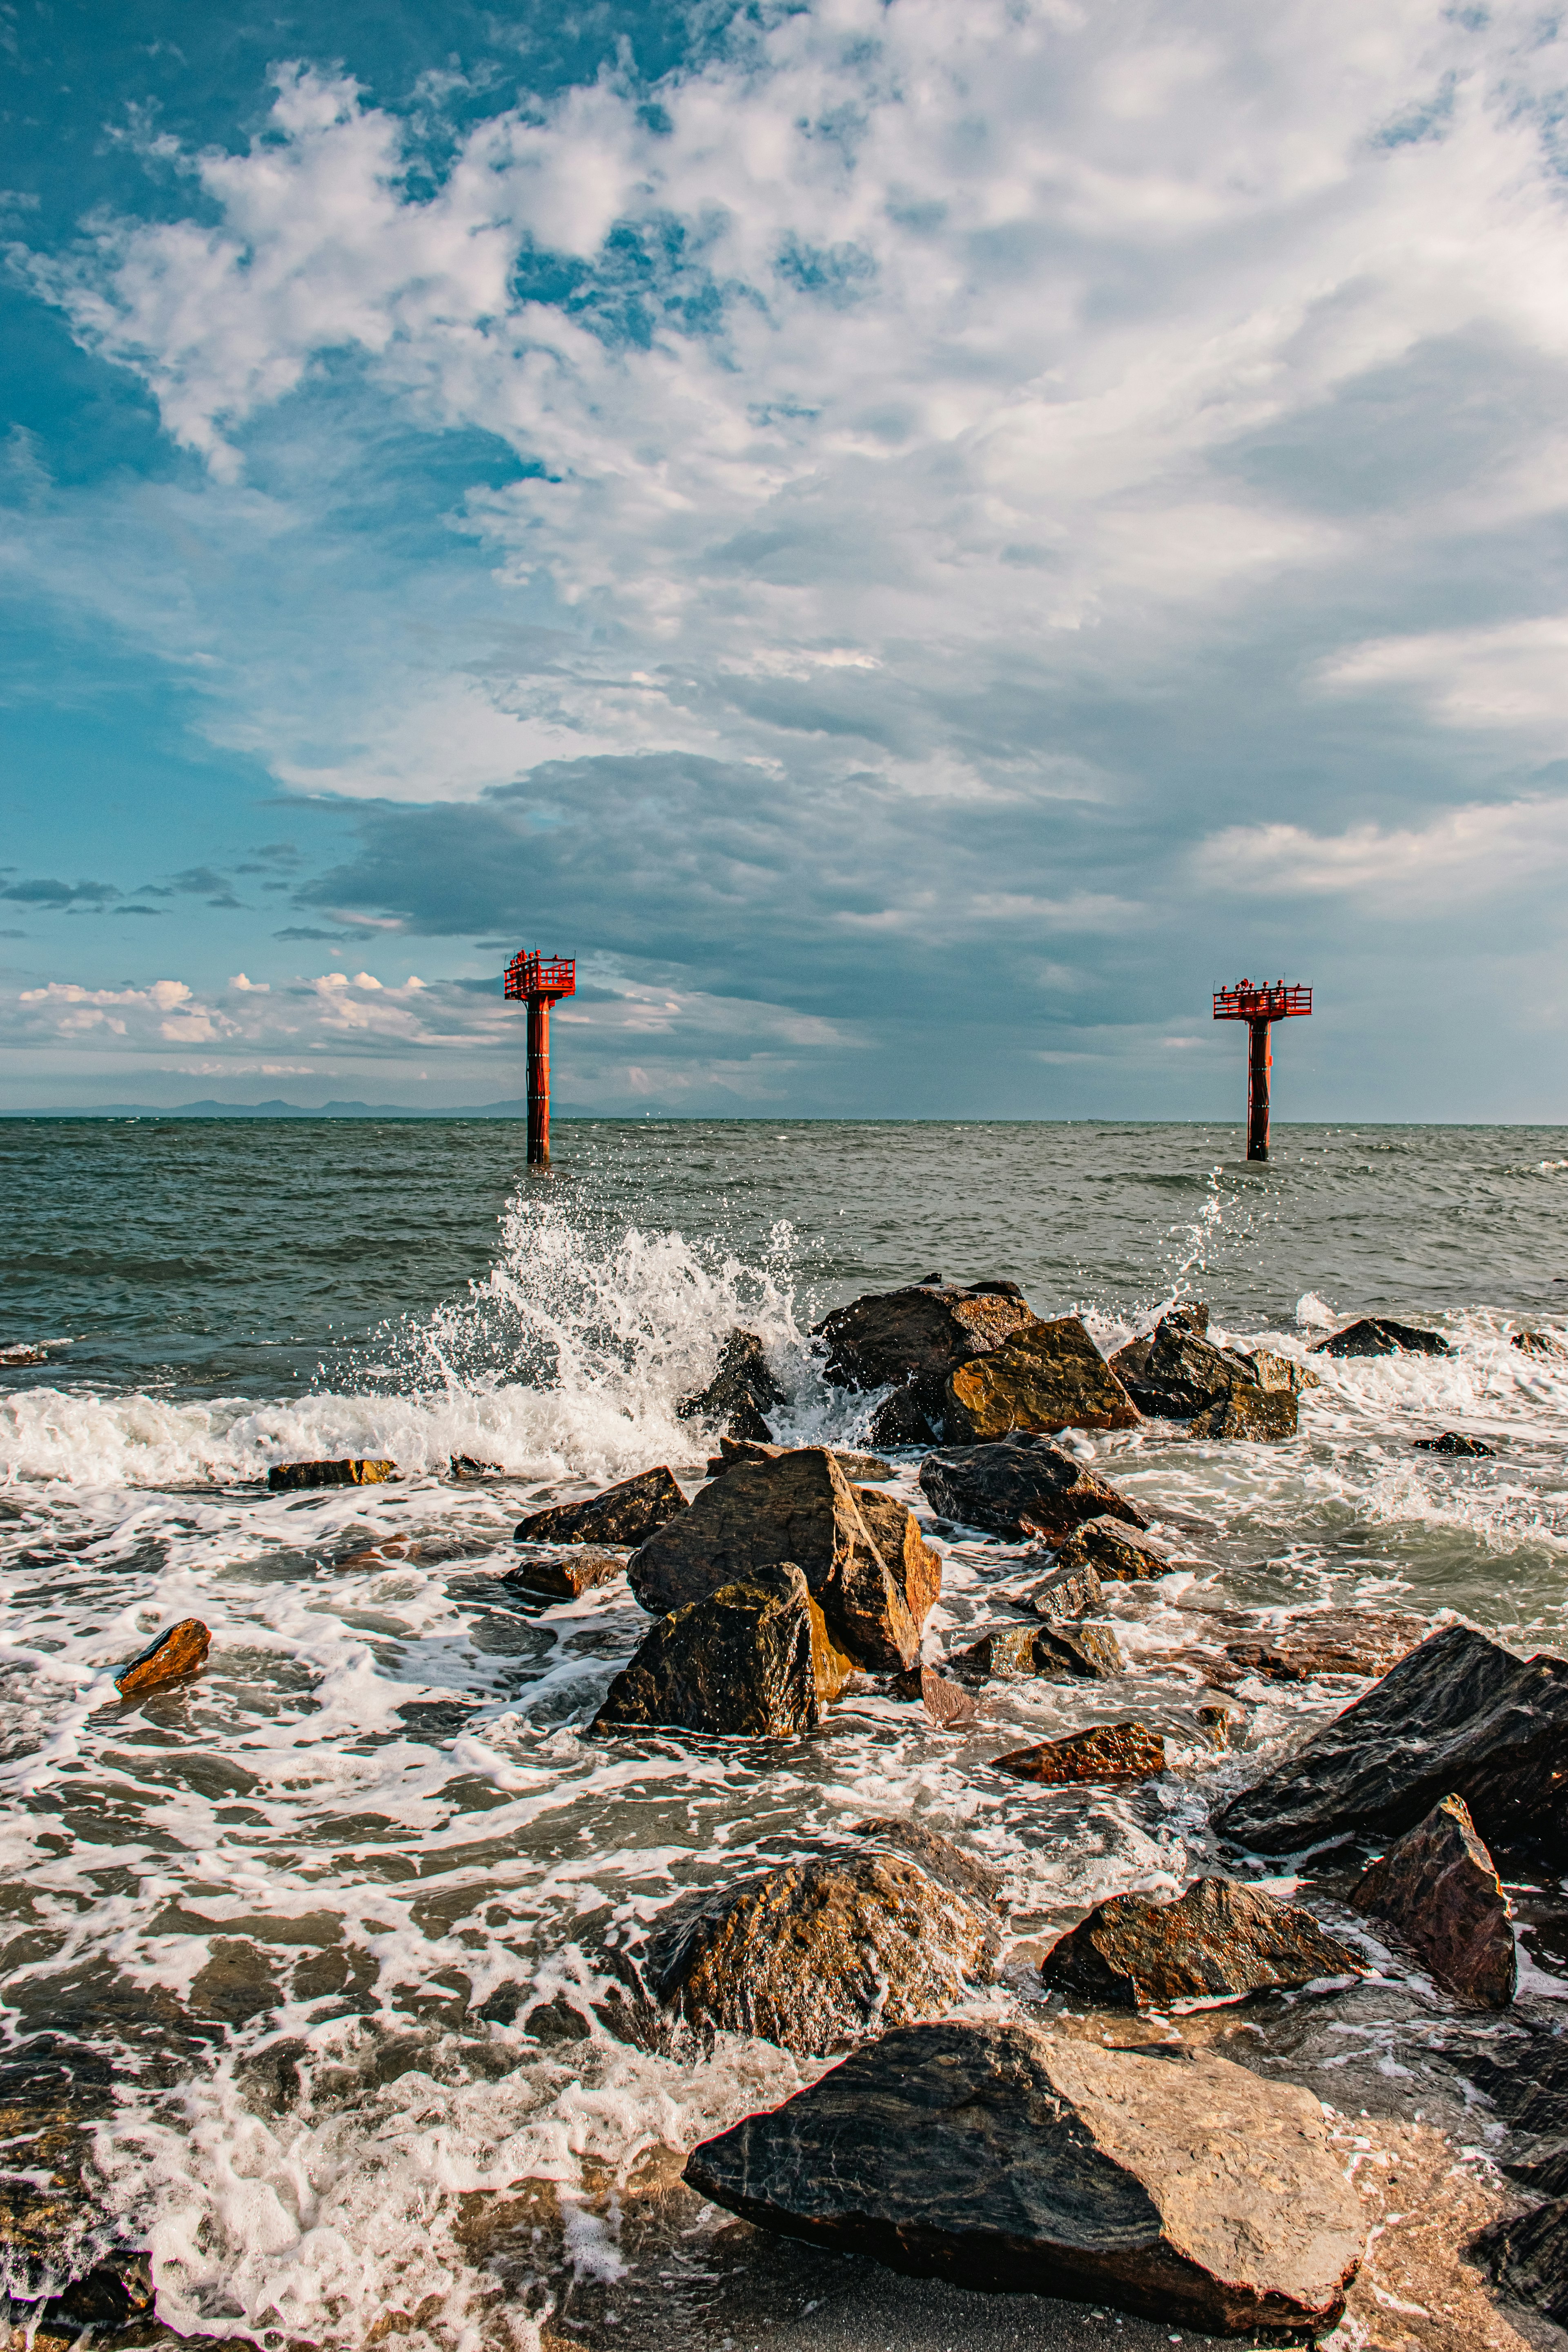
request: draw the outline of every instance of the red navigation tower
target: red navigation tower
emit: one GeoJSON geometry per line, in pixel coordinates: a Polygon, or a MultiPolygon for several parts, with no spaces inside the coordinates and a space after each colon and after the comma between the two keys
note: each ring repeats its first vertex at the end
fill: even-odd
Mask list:
{"type": "Polygon", "coordinates": [[[1245,978],[1232,986],[1215,991],[1213,1001],[1215,1020],[1246,1020],[1249,1026],[1249,1059],[1247,1160],[1267,1161],[1269,1155],[1269,1083],[1271,1066],[1270,1024],[1277,1019],[1311,1014],[1311,988],[1284,982],[1253,983],[1245,978]]]}
{"type": "Polygon", "coordinates": [[[504,998],[527,1003],[528,1110],[527,1165],[547,1169],[550,1164],[550,1130],[549,1014],[552,1003],[575,992],[575,960],[560,958],[543,959],[538,951],[520,951],[505,970],[504,998]]]}

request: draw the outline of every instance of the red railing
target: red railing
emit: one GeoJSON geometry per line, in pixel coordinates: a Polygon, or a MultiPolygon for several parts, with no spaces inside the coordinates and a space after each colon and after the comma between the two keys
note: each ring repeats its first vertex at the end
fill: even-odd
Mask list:
{"type": "Polygon", "coordinates": [[[532,998],[558,999],[575,992],[575,964],[574,959],[543,957],[539,951],[521,951],[505,969],[504,993],[506,1000],[523,1001],[532,998]]]}
{"type": "Polygon", "coordinates": [[[1285,983],[1282,980],[1272,983],[1253,983],[1245,978],[1235,985],[1215,991],[1213,1002],[1215,1020],[1273,1020],[1311,1014],[1311,988],[1285,983]]]}

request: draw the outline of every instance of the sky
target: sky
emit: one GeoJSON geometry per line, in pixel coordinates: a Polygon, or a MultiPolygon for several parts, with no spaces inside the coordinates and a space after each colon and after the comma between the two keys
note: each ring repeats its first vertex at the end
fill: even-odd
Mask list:
{"type": "Polygon", "coordinates": [[[1383,0],[842,0],[785,5],[243,5],[219,0],[7,0],[0,8],[0,1109],[351,1098],[437,1108],[521,1096],[523,1024],[499,976],[520,946],[578,958],[552,1044],[558,1114],[1240,1118],[1246,1033],[1211,1021],[1210,991],[1244,975],[1310,982],[1314,1016],[1274,1032],[1279,1119],[1568,1119],[1568,22],[1542,7],[1383,0]]]}

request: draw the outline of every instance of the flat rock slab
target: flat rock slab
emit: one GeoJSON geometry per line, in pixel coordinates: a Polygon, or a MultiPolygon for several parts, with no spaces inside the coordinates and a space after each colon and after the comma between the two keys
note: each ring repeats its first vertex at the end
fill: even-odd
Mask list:
{"type": "Polygon", "coordinates": [[[1068,1453],[1043,1437],[1024,1435],[992,1444],[945,1448],[927,1455],[920,1467],[920,1486],[933,1507],[945,1517],[1009,1537],[1035,1534],[1060,1543],[1082,1522],[1108,1515],[1141,1529],[1149,1524],[1139,1508],[1068,1453]]]}
{"type": "Polygon", "coordinates": [[[658,1465],[578,1502],[549,1507],[527,1515],[515,1528],[515,1538],[521,1542],[631,1547],[642,1544],[658,1530],[689,1508],[680,1487],[668,1465],[658,1465]]]}
{"type": "Polygon", "coordinates": [[[1544,1653],[1526,1661],[1470,1627],[1456,1624],[1421,1643],[1368,1692],[1217,1814],[1215,1826],[1226,1837],[1263,1853],[1295,1852],[1353,1835],[1398,1835],[1412,1827],[1450,1793],[1463,1797],[1478,1832],[1493,1847],[1551,1845],[1568,1828],[1568,1663],[1544,1653]]]}
{"type": "Polygon", "coordinates": [[[130,1698],[197,1671],[206,1661],[210,1645],[210,1629],[193,1616],[170,1626],[115,1676],[115,1685],[123,1697],[130,1698]]]}
{"type": "Polygon", "coordinates": [[[1319,2101],[1214,2056],[1172,2058],[1067,2041],[1026,2026],[947,2022],[889,2032],[773,2112],[752,2116],[692,2151],[684,2178],[701,2195],[763,2228],[871,2255],[895,2268],[989,2291],[1010,2289],[1094,2300],[1228,2336],[1268,2326],[1318,2333],[1335,2324],[1363,2247],[1361,2206],[1330,2143],[1319,2101]]]}
{"type": "Polygon", "coordinates": [[[1217,1877],[1201,1878],[1175,1902],[1160,1903],[1141,1895],[1120,1895],[1094,1907],[1078,1927],[1058,1941],[1039,1966],[1044,1981],[1093,2006],[1125,2010],[1168,2009],[1173,2002],[1242,1997],[1322,1979],[1366,1973],[1366,1963],[1350,1948],[1327,1933],[1307,1911],[1280,1902],[1263,1890],[1217,1877]]]}
{"type": "Polygon", "coordinates": [[[647,1978],[659,2000],[701,2029],[752,2034],[801,2054],[826,2054],[880,2030],[944,2014],[989,1974],[999,1944],[993,1915],[907,1854],[874,1853],[810,1858],[680,1903],[655,1928],[648,1946],[647,1978]]]}
{"type": "Polygon", "coordinates": [[[1309,1352],[1337,1358],[1379,1357],[1406,1352],[1445,1357],[1452,1352],[1450,1343],[1439,1334],[1383,1318],[1368,1318],[1358,1320],[1312,1346],[1309,1352]]]}
{"type": "Polygon", "coordinates": [[[1058,1569],[1072,1571],[1086,1569],[1105,1580],[1131,1581],[1157,1579],[1168,1573],[1173,1562],[1161,1546],[1137,1528],[1116,1517],[1103,1516],[1083,1521],[1061,1544],[1057,1554],[1058,1569]]]}
{"type": "Polygon", "coordinates": [[[1348,1898],[1352,1906],[1373,1918],[1389,1923],[1443,1985],[1481,2006],[1502,2009],[1513,2000],[1517,1979],[1517,1955],[1508,1900],[1489,1852],[1477,1834],[1463,1800],[1449,1794],[1365,1873],[1348,1898]]]}
{"type": "Polygon", "coordinates": [[[798,1568],[787,1562],[755,1570],[751,1575],[666,1616],[651,1630],[630,1664],[615,1677],[591,1728],[597,1733],[677,1727],[702,1734],[789,1738],[815,1728],[824,1706],[841,1691],[853,1665],[836,1646],[798,1568]]]}
{"type": "Polygon", "coordinates": [[[609,1552],[584,1548],[552,1556],[529,1558],[518,1563],[500,1581],[528,1595],[571,1600],[625,1578],[626,1559],[609,1552]]]}
{"type": "Polygon", "coordinates": [[[947,1659],[947,1666],[962,1680],[1086,1677],[1095,1679],[1112,1679],[1126,1671],[1126,1662],[1110,1628],[1062,1622],[994,1628],[947,1659]]]}
{"type": "Polygon", "coordinates": [[[1049,1785],[1138,1780],[1155,1776],[1166,1769],[1163,1739],[1139,1721],[1131,1720],[1091,1729],[1004,1754],[993,1759],[994,1769],[1049,1785]]]}
{"type": "Polygon", "coordinates": [[[396,1464],[385,1459],[351,1457],[339,1459],[303,1461],[272,1465],[268,1474],[268,1491],[280,1492],[366,1485],[387,1482],[397,1476],[396,1464]]]}
{"type": "Polygon", "coordinates": [[[1080,1318],[1069,1317],[1027,1325],[1001,1345],[954,1368],[946,1383],[944,1423],[950,1437],[973,1443],[998,1439],[1016,1430],[1049,1434],[1071,1427],[1109,1430],[1135,1426],[1141,1417],[1126,1390],[1099,1351],[1080,1318]]]}

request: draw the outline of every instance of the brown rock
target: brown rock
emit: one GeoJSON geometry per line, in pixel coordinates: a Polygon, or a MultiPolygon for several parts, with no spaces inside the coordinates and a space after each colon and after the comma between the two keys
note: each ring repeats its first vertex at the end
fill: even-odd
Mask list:
{"type": "Polygon", "coordinates": [[[591,1728],[597,1732],[667,1727],[751,1738],[789,1738],[810,1731],[852,1673],[852,1663],[837,1648],[796,1566],[784,1563],[756,1568],[750,1575],[665,1616],[653,1627],[630,1664],[615,1677],[591,1728]]]}
{"type": "Polygon", "coordinates": [[[1324,1931],[1307,1911],[1279,1902],[1262,1890],[1216,1877],[1201,1878],[1175,1902],[1159,1903],[1141,1895],[1125,1895],[1098,1905],[1039,1964],[1044,1980],[1095,2006],[1117,2009],[1165,2009],[1181,2000],[1241,1998],[1260,1990],[1299,1986],[1317,1979],[1367,1973],[1364,1962],[1351,1948],[1324,1931]]]}
{"type": "Polygon", "coordinates": [[[345,1458],[331,1460],[301,1461],[273,1465],[268,1473],[268,1490],[279,1492],[383,1483],[397,1476],[395,1463],[385,1459],[345,1458]]]}
{"type": "Polygon", "coordinates": [[[1525,1353],[1539,1356],[1561,1355],[1566,1352],[1561,1341],[1547,1333],[1535,1330],[1522,1330],[1510,1336],[1510,1345],[1525,1353]]]}
{"type": "Polygon", "coordinates": [[[963,1680],[1087,1677],[1096,1679],[1114,1678],[1126,1671],[1126,1663],[1110,1629],[1068,1622],[994,1628],[947,1659],[950,1669],[963,1680]]]}
{"type": "Polygon", "coordinates": [[[1243,1360],[1251,1365],[1256,1384],[1267,1391],[1289,1390],[1298,1394],[1322,1386],[1322,1377],[1309,1366],[1290,1357],[1263,1349],[1247,1351],[1243,1360]]]}
{"type": "Polygon", "coordinates": [[[1036,1534],[1058,1544],[1083,1521],[1109,1515],[1140,1528],[1148,1524],[1139,1508],[1066,1452],[1041,1436],[1017,1435],[992,1444],[948,1447],[929,1454],[921,1465],[920,1485],[934,1508],[945,1517],[1010,1537],[1036,1534]]]}
{"type": "Polygon", "coordinates": [[[1163,1739],[1136,1720],[1095,1727],[1089,1730],[994,1758],[993,1768],[1050,1785],[1142,1779],[1156,1776],[1165,1769],[1163,1739]]]}
{"type": "Polygon", "coordinates": [[[918,1632],[942,1594],[942,1555],[923,1540],[916,1516],[899,1498],[858,1484],[852,1488],[862,1519],[903,1597],[918,1632]]]}
{"type": "MultiPolygon", "coordinates": [[[[737,1440],[724,1434],[720,1441],[720,1454],[707,1462],[707,1473],[710,1478],[721,1475],[742,1461],[775,1460],[787,1452],[801,1450],[778,1444],[737,1440]]],[[[851,1482],[889,1479],[895,1475],[894,1465],[874,1454],[832,1448],[835,1459],[851,1482]]]]}
{"type": "Polygon", "coordinates": [[[1000,1905],[1003,1883],[1001,1874],[962,1843],[931,1829],[925,1822],[912,1817],[873,1816],[852,1825],[852,1834],[891,1848],[917,1863],[928,1875],[979,1906],[984,1911],[994,1910],[1000,1905]]]}
{"type": "Polygon", "coordinates": [[[1131,1581],[1158,1579],[1169,1571],[1172,1562],[1162,1548],[1143,1532],[1113,1517],[1104,1516],[1083,1521],[1062,1543],[1057,1554],[1058,1568],[1072,1571],[1091,1569],[1098,1578],[1108,1580],[1131,1581]]]}
{"type": "Polygon", "coordinates": [[[125,1698],[136,1697],[152,1689],[197,1671],[206,1660],[210,1645],[210,1630],[194,1616],[179,1622],[163,1631],[150,1645],[129,1663],[115,1678],[115,1686],[125,1698]]]}
{"type": "Polygon", "coordinates": [[[1517,1959],[1509,1904],[1488,1849],[1476,1833],[1464,1801],[1450,1793],[1363,1875],[1349,1898],[1354,1907],[1394,1927],[1441,1982],[1465,1998],[1487,2007],[1503,2008],[1513,2000],[1517,1978],[1517,1959]]]}
{"type": "Polygon", "coordinates": [[[1450,1343],[1439,1335],[1418,1327],[1408,1327],[1386,1318],[1368,1318],[1357,1321],[1313,1345],[1310,1351],[1335,1358],[1379,1357],[1402,1352],[1447,1355],[1452,1352],[1450,1343]]]}
{"type": "Polygon", "coordinates": [[[814,1333],[826,1343],[825,1378],[834,1385],[867,1390],[932,1374],[942,1381],[954,1366],[994,1348],[1036,1319],[1016,1286],[981,1285],[967,1288],[940,1283],[864,1296],[829,1315],[814,1333]]]}
{"type": "Polygon", "coordinates": [[[1069,1317],[1029,1325],[998,1347],[955,1367],[947,1381],[944,1422],[950,1438],[971,1443],[1000,1438],[1016,1430],[1048,1434],[1070,1427],[1102,1430],[1133,1427],[1142,1416],[1078,1318],[1069,1317]]]}
{"type": "Polygon", "coordinates": [[[981,1711],[980,1704],[958,1685],[928,1665],[919,1667],[919,1696],[931,1722],[942,1729],[955,1728],[973,1722],[981,1711]]]}
{"type": "Polygon", "coordinates": [[[1422,1450],[1446,1455],[1479,1458],[1495,1458],[1498,1450],[1475,1437],[1447,1430],[1436,1436],[1413,1441],[1413,1450],[1422,1450]]]}
{"type": "Polygon", "coordinates": [[[675,1406],[678,1418],[724,1422],[731,1439],[768,1441],[772,1434],[765,1415],[786,1400],[784,1392],[769,1368],[760,1335],[738,1328],[731,1331],[721,1349],[715,1374],[702,1390],[683,1399],[675,1406]]]}
{"type": "Polygon", "coordinates": [[[1039,1581],[993,1587],[994,1598],[1046,1620],[1070,1620],[1099,1613],[1103,1599],[1100,1580],[1093,1566],[1059,1565],[1039,1581]]]}
{"type": "Polygon", "coordinates": [[[1293,1390],[1266,1391],[1253,1383],[1237,1382],[1226,1394],[1193,1417],[1187,1426],[1194,1439],[1237,1439],[1256,1442],[1279,1442],[1298,1433],[1298,1402],[1293,1390]]]}
{"type": "Polygon", "coordinates": [[[549,1507],[527,1515],[515,1529],[515,1538],[521,1542],[630,1547],[644,1543],[654,1532],[688,1510],[685,1496],[668,1466],[658,1465],[582,1501],[549,1507]]]}
{"type": "Polygon", "coordinates": [[[625,1559],[605,1551],[582,1549],[556,1556],[529,1558],[521,1561],[500,1580],[532,1595],[574,1600],[589,1591],[615,1582],[625,1575],[625,1559]]]}
{"type": "Polygon", "coordinates": [[[1239,1670],[1286,1682],[1340,1676],[1374,1677],[1384,1674],[1426,1638],[1427,1621],[1410,1613],[1340,1611],[1300,1617],[1262,1633],[1228,1640],[1225,1644],[1225,1655],[1239,1670]]]}
{"type": "Polygon", "coordinates": [[[1129,1378],[1129,1391],[1141,1412],[1172,1418],[1186,1419],[1223,1398],[1240,1381],[1256,1386],[1251,1365],[1246,1358],[1211,1344],[1198,1330],[1192,1317],[1178,1310],[1168,1313],[1156,1328],[1143,1370],[1129,1378]]]}
{"type": "Polygon", "coordinates": [[[1151,1333],[1128,1341],[1109,1359],[1110,1368],[1124,1387],[1145,1374],[1154,1341],[1151,1333]]]}

